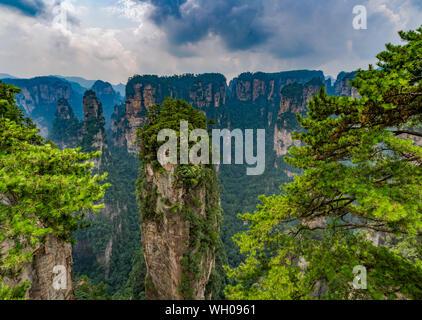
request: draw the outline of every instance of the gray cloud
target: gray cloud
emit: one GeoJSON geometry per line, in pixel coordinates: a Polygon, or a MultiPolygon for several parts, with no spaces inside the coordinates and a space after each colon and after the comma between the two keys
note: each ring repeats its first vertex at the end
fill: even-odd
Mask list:
{"type": "Polygon", "coordinates": [[[216,0],[210,1],[200,0],[195,2],[184,0],[151,0],[150,3],[154,5],[155,9],[151,15],[152,20],[159,26],[164,28],[168,34],[169,40],[174,44],[179,44],[194,43],[201,40],[211,33],[221,36],[228,48],[235,49],[248,49],[258,45],[266,41],[271,35],[272,31],[266,23],[264,19],[264,2],[249,0],[216,0]]]}
{"type": "MultiPolygon", "coordinates": [[[[383,44],[393,38],[398,26],[388,17],[388,13],[396,14],[401,6],[406,5],[405,1],[359,0],[326,0],[322,1],[308,0],[267,0],[263,1],[249,0],[138,0],[142,2],[149,2],[155,7],[149,18],[166,33],[170,44],[176,48],[190,44],[194,44],[212,35],[220,37],[225,47],[231,51],[240,50],[253,50],[269,52],[274,56],[281,59],[313,59],[316,64],[322,64],[339,55],[349,53],[353,51],[355,55],[362,57],[373,56],[379,50],[383,48],[383,44]],[[354,5],[365,5],[368,9],[368,30],[355,30],[352,27],[354,5]]],[[[411,4],[422,7],[421,0],[409,0],[411,4]]]]}
{"type": "Polygon", "coordinates": [[[124,0],[114,1],[94,0],[54,0],[32,1],[32,10],[17,7],[30,2],[0,0],[0,33],[2,37],[0,44],[0,71],[20,76],[30,76],[46,74],[76,75],[115,82],[123,81],[134,73],[150,73],[159,74],[221,72],[229,79],[244,71],[261,71],[268,72],[297,69],[320,69],[333,76],[343,70],[349,71],[376,62],[375,55],[382,50],[387,42],[398,43],[397,31],[401,29],[414,29],[420,26],[422,19],[422,2],[418,0],[199,0],[124,0]],[[368,30],[353,30],[353,7],[358,4],[365,5],[368,10],[368,30]],[[61,24],[59,17],[60,7],[67,11],[67,23],[61,24]],[[15,8],[14,13],[3,9],[1,5],[15,8]],[[22,13],[33,18],[29,19],[19,19],[22,13]]]}

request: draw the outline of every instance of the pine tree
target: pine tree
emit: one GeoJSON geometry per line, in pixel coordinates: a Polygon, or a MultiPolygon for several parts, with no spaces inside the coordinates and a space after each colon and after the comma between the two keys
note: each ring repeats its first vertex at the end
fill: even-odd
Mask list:
{"type": "Polygon", "coordinates": [[[88,161],[100,153],[82,153],[77,149],[68,149],[61,151],[50,142],[37,135],[38,131],[30,119],[26,118],[15,102],[14,95],[19,92],[18,88],[0,83],[0,250],[0,299],[15,299],[23,297],[29,284],[25,283],[18,288],[9,288],[1,284],[1,277],[18,277],[23,265],[31,261],[32,255],[30,248],[35,248],[47,235],[52,233],[64,241],[73,242],[72,233],[79,228],[86,226],[84,219],[88,212],[97,211],[103,206],[96,204],[98,200],[102,199],[108,184],[102,183],[106,175],[92,175],[91,171],[92,163],[88,161]],[[5,243],[9,244],[10,249],[5,250],[5,243]]]}
{"type": "Polygon", "coordinates": [[[298,299],[321,298],[344,299],[366,298],[375,299],[422,299],[421,233],[422,229],[422,150],[421,146],[422,94],[422,27],[417,30],[399,33],[405,44],[399,45],[386,44],[386,51],[377,54],[379,69],[359,70],[352,85],[358,89],[360,98],[327,96],[324,89],[309,103],[307,116],[297,118],[305,131],[294,135],[303,143],[303,147],[292,147],[287,162],[303,170],[303,174],[295,177],[294,181],[282,187],[282,195],[259,198],[262,202],[255,213],[240,216],[251,223],[249,231],[235,236],[241,252],[247,255],[246,261],[237,268],[228,270],[229,276],[238,280],[238,285],[227,287],[227,297],[234,299],[298,299]],[[367,290],[357,290],[352,285],[355,275],[352,270],[359,264],[367,268],[367,290]],[[383,234],[394,242],[387,245],[375,245],[371,239],[383,234]],[[414,251],[412,255],[406,254],[396,245],[399,241],[414,251]]]}

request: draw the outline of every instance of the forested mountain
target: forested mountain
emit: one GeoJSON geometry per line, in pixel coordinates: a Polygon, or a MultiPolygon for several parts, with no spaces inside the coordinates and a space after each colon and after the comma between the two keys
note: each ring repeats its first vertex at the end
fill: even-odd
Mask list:
{"type": "MultiPolygon", "coordinates": [[[[395,1],[334,1],[166,0],[104,1],[0,0],[0,68],[12,74],[0,73],[0,300],[422,300],[422,51],[421,0],[395,1]],[[330,72],[350,67],[352,72],[341,71],[335,79],[320,70],[290,70],[296,67],[309,68],[311,63],[330,72]],[[290,71],[252,73],[247,70],[269,70],[273,65],[290,71]],[[128,77],[126,84],[108,82],[128,77]],[[18,78],[17,74],[33,74],[34,78],[18,78]],[[85,75],[88,79],[59,73],[85,75]],[[374,56],[384,42],[386,48],[374,56]],[[403,28],[396,36],[393,28],[403,28]],[[208,73],[171,73],[189,71],[208,73]]],[[[245,315],[255,316],[263,310],[258,303],[206,303],[205,309],[185,301],[156,309],[161,316],[245,315]]]]}
{"type": "Polygon", "coordinates": [[[83,109],[82,104],[83,96],[86,90],[91,89],[100,97],[102,98],[105,110],[106,121],[108,122],[115,104],[119,104],[123,99],[120,93],[116,92],[111,84],[101,81],[96,81],[80,82],[83,84],[92,84],[91,87],[85,87],[74,81],[69,81],[64,78],[56,76],[45,76],[28,79],[4,78],[2,81],[7,84],[12,84],[21,89],[20,93],[16,95],[17,104],[23,108],[25,115],[31,118],[41,131],[42,136],[47,137],[53,126],[53,123],[57,109],[57,105],[60,99],[66,99],[71,107],[75,115],[79,120],[83,119],[83,109]]]}
{"type": "MultiPolygon", "coordinates": [[[[105,207],[96,215],[88,215],[84,221],[91,223],[91,227],[73,232],[77,241],[72,250],[75,293],[77,299],[135,299],[171,297],[181,294],[181,298],[224,298],[224,287],[229,283],[222,265],[232,266],[231,277],[245,256],[241,255],[232,238],[252,226],[248,215],[239,218],[237,214],[255,211],[259,195],[280,195],[280,186],[292,181],[294,176],[303,172],[299,166],[294,166],[285,161],[285,157],[290,155],[290,147],[301,147],[300,141],[294,139],[294,131],[303,132],[297,118],[306,116],[308,103],[324,88],[326,93],[334,97],[359,97],[357,90],[349,85],[358,74],[341,72],[333,85],[320,71],[302,70],[276,73],[243,73],[228,83],[222,74],[183,75],[167,77],[148,75],[131,77],[126,86],[126,98],[124,104],[120,95],[115,93],[111,85],[97,80],[91,89],[85,90],[77,84],[53,77],[41,77],[28,80],[10,79],[6,81],[23,87],[23,91],[15,96],[24,113],[46,126],[41,131],[61,149],[80,147],[83,152],[101,151],[101,156],[94,160],[93,173],[100,174],[107,172],[110,185],[100,203],[105,207]],[[212,243],[215,253],[207,252],[204,260],[183,260],[185,270],[196,270],[195,264],[207,265],[211,273],[200,273],[204,277],[199,283],[193,274],[183,273],[184,282],[173,288],[160,280],[160,275],[147,272],[147,263],[163,263],[164,253],[158,244],[165,241],[165,234],[158,235],[150,230],[152,225],[145,224],[141,227],[139,216],[147,224],[147,214],[155,200],[158,208],[168,201],[168,219],[172,216],[174,203],[166,198],[151,198],[151,183],[164,190],[166,186],[153,179],[147,189],[141,178],[136,191],[135,184],[140,166],[148,164],[144,157],[137,158],[140,150],[137,131],[151,121],[150,114],[156,104],[166,105],[165,98],[182,99],[199,111],[208,122],[208,128],[247,129],[265,129],[265,170],[262,175],[252,176],[246,175],[247,164],[231,165],[220,164],[215,167],[220,186],[222,217],[219,242],[212,243]],[[106,127],[105,107],[108,113],[110,127],[106,127]],[[142,244],[141,229],[145,240],[142,244]],[[136,203],[136,193],[140,202],[136,203]]],[[[209,241],[207,234],[218,234],[205,229],[199,233],[206,236],[198,243],[209,241]]],[[[236,298],[241,293],[229,286],[230,298],[236,298]]],[[[212,224],[217,222],[195,222],[198,226],[212,224]]],[[[196,249],[191,253],[185,252],[186,257],[195,256],[196,249]]],[[[146,166],[141,171],[141,177],[147,175],[146,166]]],[[[196,196],[183,201],[195,203],[196,196]]],[[[202,190],[196,195],[213,194],[202,190]]],[[[171,189],[163,193],[180,194],[171,189]]],[[[174,271],[175,278],[180,276],[177,267],[174,271]]],[[[168,224],[166,228],[172,234],[184,229],[170,231],[168,224]]],[[[319,99],[326,99],[325,93],[320,93],[319,99]]],[[[175,254],[181,250],[179,246],[174,248],[175,254]]],[[[318,294],[326,291],[321,285],[318,294]]],[[[150,223],[158,223],[155,218],[150,223]]]]}
{"type": "MultiPolygon", "coordinates": [[[[52,123],[49,138],[62,148],[81,146],[84,151],[105,150],[107,155],[102,165],[96,168],[102,172],[107,171],[111,187],[107,190],[104,209],[101,214],[92,219],[93,226],[77,234],[78,241],[73,250],[75,276],[87,275],[96,283],[105,282],[109,287],[109,293],[118,297],[127,296],[136,289],[137,284],[130,280],[129,274],[139,273],[139,263],[131,267],[136,259],[145,267],[141,251],[140,228],[134,189],[139,163],[137,157],[136,130],[146,123],[148,109],[155,104],[160,104],[168,97],[183,99],[203,113],[210,120],[215,120],[214,128],[243,129],[266,129],[266,163],[264,175],[246,176],[246,165],[220,165],[216,167],[221,186],[221,201],[224,222],[221,227],[221,234],[227,257],[225,261],[232,266],[238,265],[242,258],[232,239],[233,235],[247,228],[247,224],[238,218],[237,214],[254,209],[261,194],[279,193],[279,185],[291,180],[298,171],[284,162],[283,157],[287,155],[289,147],[294,144],[291,134],[298,126],[295,114],[305,114],[307,102],[325,85],[332,94],[345,95],[353,91],[348,84],[353,75],[342,73],[337,82],[332,86],[321,71],[300,70],[276,73],[243,73],[228,84],[222,74],[183,75],[167,77],[149,75],[131,77],[126,87],[126,103],[121,105],[109,84],[97,80],[91,92],[84,92],[85,97],[82,110],[83,118],[74,116],[74,109],[79,109],[79,102],[72,103],[62,98],[57,101],[54,119],[52,123]],[[105,126],[106,118],[104,106],[110,107],[115,102],[109,130],[105,126]]],[[[59,85],[55,96],[60,97],[61,80],[56,80],[59,85]]],[[[48,89],[53,92],[54,85],[48,89]]],[[[44,119],[51,118],[45,114],[44,119]]],[[[72,93],[72,85],[68,86],[72,93]]],[[[40,104],[39,109],[44,110],[40,104]]]]}

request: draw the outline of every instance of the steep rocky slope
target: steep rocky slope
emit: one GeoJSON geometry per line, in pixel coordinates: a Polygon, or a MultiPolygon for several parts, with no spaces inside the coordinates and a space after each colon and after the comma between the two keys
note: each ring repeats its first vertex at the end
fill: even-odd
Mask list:
{"type": "Polygon", "coordinates": [[[49,133],[48,138],[56,143],[57,146],[61,149],[72,148],[76,148],[80,144],[82,137],[82,123],[78,120],[74,114],[73,110],[69,103],[69,101],[63,98],[58,101],[57,111],[56,112],[51,131],[49,133]]]}
{"type": "Polygon", "coordinates": [[[142,218],[141,229],[143,250],[147,268],[146,299],[206,299],[206,287],[210,278],[212,270],[215,266],[215,248],[203,240],[193,239],[203,230],[193,230],[193,228],[217,228],[218,224],[217,216],[212,217],[209,209],[216,200],[208,196],[210,192],[205,184],[195,188],[187,188],[180,183],[177,187],[176,167],[171,165],[166,168],[164,172],[160,173],[149,164],[145,164],[142,186],[139,191],[139,197],[144,201],[149,200],[142,209],[149,207],[148,212],[141,211],[142,218]],[[155,198],[149,198],[156,192],[155,198]],[[193,202],[197,201],[196,207],[193,202]]]}
{"type": "Polygon", "coordinates": [[[221,221],[221,211],[218,188],[218,182],[212,165],[208,164],[166,164],[160,165],[157,160],[157,148],[155,143],[151,141],[151,137],[157,136],[160,125],[174,121],[178,122],[184,120],[189,122],[191,126],[189,132],[197,128],[206,129],[206,118],[184,101],[166,100],[161,110],[142,130],[140,134],[141,147],[140,158],[143,163],[137,185],[137,195],[141,220],[142,245],[147,269],[147,273],[145,287],[147,299],[191,299],[200,300],[212,297],[212,290],[207,290],[212,272],[216,267],[216,252],[219,242],[219,233],[221,221]]]}
{"type": "Polygon", "coordinates": [[[21,93],[16,96],[17,104],[22,107],[26,115],[33,119],[41,131],[40,134],[46,137],[51,129],[58,102],[62,98],[68,100],[78,118],[82,116],[82,96],[84,89],[78,85],[55,77],[37,77],[30,79],[4,79],[3,82],[14,85],[22,89],[21,93]]]}
{"type": "Polygon", "coordinates": [[[109,125],[110,119],[116,105],[119,105],[123,99],[118,92],[115,91],[110,83],[99,80],[97,80],[90,89],[94,91],[97,97],[102,103],[103,111],[107,126],[109,125]]]}
{"type": "Polygon", "coordinates": [[[100,170],[106,167],[110,162],[110,153],[107,140],[105,128],[105,120],[101,101],[96,96],[95,92],[92,89],[85,92],[83,99],[83,106],[84,118],[82,130],[82,142],[81,140],[82,151],[88,152],[97,151],[101,151],[101,156],[95,163],[96,169],[100,170]]]}
{"type": "MultiPolygon", "coordinates": [[[[279,186],[299,173],[284,162],[282,158],[288,154],[288,149],[295,143],[292,138],[292,131],[298,129],[296,113],[306,113],[306,105],[310,98],[323,86],[328,86],[326,91],[340,95],[355,95],[349,84],[354,74],[340,74],[336,83],[332,86],[325,78],[322,72],[305,70],[274,73],[245,73],[238,76],[227,85],[225,77],[219,74],[187,75],[169,77],[147,76],[135,76],[129,79],[126,89],[126,103],[116,105],[110,120],[110,129],[106,137],[104,126],[104,115],[99,110],[99,105],[104,106],[103,102],[98,96],[90,94],[86,96],[85,105],[81,110],[85,113],[84,120],[79,123],[80,128],[61,142],[60,147],[81,145],[89,151],[101,150],[109,152],[107,165],[96,166],[101,170],[109,172],[109,181],[113,186],[107,191],[105,200],[106,208],[93,221],[93,226],[78,235],[78,243],[74,248],[75,274],[88,274],[95,282],[104,281],[111,286],[112,293],[124,287],[131,268],[133,253],[140,248],[140,228],[134,193],[134,185],[138,168],[136,136],[137,129],[145,124],[148,108],[157,103],[162,103],[166,97],[185,99],[210,119],[215,119],[217,128],[242,129],[253,129],[262,128],[266,130],[266,170],[262,176],[245,176],[245,165],[222,165],[218,167],[218,175],[221,182],[221,204],[224,210],[224,222],[221,229],[221,234],[231,265],[237,265],[242,258],[232,240],[232,236],[247,227],[235,216],[241,212],[253,212],[257,203],[259,194],[279,193],[279,186]]],[[[67,104],[63,101],[57,107],[59,120],[64,122],[57,127],[69,125],[72,119],[70,106],[74,107],[71,101],[67,104]]]]}
{"type": "MultiPolygon", "coordinates": [[[[25,298],[31,300],[74,300],[72,279],[73,281],[72,262],[72,251],[71,244],[58,239],[54,234],[48,235],[43,243],[39,243],[36,248],[26,249],[34,254],[31,262],[23,265],[22,272],[17,276],[12,278],[4,277],[2,282],[6,285],[11,286],[21,285],[25,281],[30,281],[30,287],[26,294],[25,298]],[[52,286],[56,282],[58,286],[52,286]]],[[[3,242],[1,245],[2,253],[6,252],[10,249],[12,244],[3,242]]]]}

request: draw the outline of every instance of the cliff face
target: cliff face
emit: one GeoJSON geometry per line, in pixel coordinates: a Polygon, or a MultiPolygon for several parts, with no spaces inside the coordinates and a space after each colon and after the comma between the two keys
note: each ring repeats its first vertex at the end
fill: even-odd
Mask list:
{"type": "MultiPolygon", "coordinates": [[[[37,77],[30,79],[8,79],[4,80],[5,83],[12,84],[22,89],[21,93],[16,96],[17,104],[24,109],[26,115],[30,117],[37,125],[37,127],[41,130],[40,134],[45,137],[48,135],[51,129],[55,113],[57,109],[57,105],[60,99],[66,99],[72,106],[80,106],[82,102],[81,87],[73,86],[70,82],[54,77],[37,77]]],[[[77,109],[77,116],[81,116],[81,110],[77,109]]]]}
{"type": "Polygon", "coordinates": [[[338,96],[348,96],[354,98],[358,98],[358,94],[357,89],[350,86],[350,81],[356,76],[356,72],[347,73],[345,72],[341,72],[338,76],[336,81],[334,85],[334,94],[338,96]]]}
{"type": "MultiPolygon", "coordinates": [[[[32,300],[74,300],[72,278],[72,251],[71,244],[64,242],[60,240],[52,234],[46,237],[45,242],[41,243],[34,249],[27,249],[33,253],[33,257],[32,262],[24,265],[22,272],[16,279],[4,278],[3,281],[6,285],[13,286],[19,285],[28,280],[31,284],[30,288],[24,298],[32,300]],[[59,283],[59,287],[54,285],[55,282],[59,283]],[[61,277],[60,281],[56,280],[61,277]]],[[[11,244],[2,243],[4,253],[11,248],[11,244]]]]}
{"type": "Polygon", "coordinates": [[[91,91],[94,91],[97,97],[102,103],[103,111],[106,122],[108,124],[111,116],[114,110],[114,107],[122,102],[122,98],[119,93],[115,91],[110,83],[99,80],[92,85],[91,91]]]}
{"type": "Polygon", "coordinates": [[[36,300],[73,300],[72,267],[72,248],[70,243],[66,243],[57,239],[54,235],[50,235],[35,253],[33,260],[28,272],[32,285],[29,291],[29,298],[36,300]],[[64,278],[66,283],[62,285],[63,289],[54,288],[53,283],[56,277],[62,272],[65,274],[64,278]]]}
{"type": "Polygon", "coordinates": [[[112,118],[111,129],[113,138],[112,145],[119,147],[123,147],[126,143],[128,152],[135,153],[140,149],[135,145],[136,138],[136,132],[138,128],[145,124],[148,108],[155,104],[161,104],[168,97],[176,99],[183,99],[196,108],[207,114],[214,114],[216,109],[226,103],[226,81],[225,77],[219,74],[212,74],[192,75],[189,74],[181,76],[166,77],[150,76],[135,76],[129,80],[126,89],[126,96],[125,111],[115,109],[112,118]]]}
{"type": "Polygon", "coordinates": [[[193,249],[190,244],[198,231],[191,228],[200,228],[199,224],[195,226],[193,220],[189,221],[183,211],[192,206],[191,199],[196,198],[200,205],[192,208],[189,214],[198,219],[215,225],[219,224],[216,219],[209,221],[207,209],[210,200],[206,198],[207,190],[206,185],[189,191],[183,186],[174,187],[176,166],[169,166],[163,173],[159,173],[148,164],[145,167],[144,187],[140,192],[140,198],[147,199],[154,191],[157,197],[147,204],[151,207],[150,214],[142,211],[143,216],[141,227],[143,250],[147,267],[146,298],[151,300],[164,299],[172,299],[181,300],[187,298],[198,300],[206,298],[206,287],[215,264],[215,255],[214,248],[210,246],[204,249],[196,245],[193,249]],[[190,268],[188,264],[197,264],[193,267],[202,270],[194,276],[186,274],[190,268]],[[192,258],[201,251],[199,260],[192,258]],[[159,215],[154,220],[151,215],[159,215]],[[182,286],[190,286],[184,291],[182,286]]]}
{"type": "Polygon", "coordinates": [[[111,147],[122,150],[127,150],[126,141],[127,143],[126,133],[128,129],[128,120],[126,114],[126,108],[124,104],[115,106],[113,114],[111,116],[110,125],[111,147]]]}
{"type": "Polygon", "coordinates": [[[82,130],[82,125],[79,121],[74,114],[72,109],[67,99],[61,99],[58,101],[58,105],[53,124],[52,129],[47,137],[55,143],[60,149],[71,148],[76,148],[79,144],[81,140],[82,130]]]}
{"type": "Polygon", "coordinates": [[[95,161],[95,166],[98,170],[103,166],[107,165],[110,161],[110,152],[108,146],[105,130],[105,119],[103,113],[102,104],[96,96],[95,92],[89,89],[85,94],[83,100],[83,105],[84,119],[82,133],[83,137],[81,143],[83,151],[101,151],[102,153],[100,158],[95,161]]]}
{"type": "Polygon", "coordinates": [[[142,246],[147,270],[145,285],[146,298],[154,300],[163,299],[177,300],[190,299],[199,300],[209,298],[213,294],[212,290],[207,290],[211,275],[216,266],[216,253],[218,245],[221,219],[221,211],[218,188],[218,182],[212,165],[206,164],[191,164],[181,165],[165,164],[161,166],[156,159],[157,146],[150,139],[159,133],[154,131],[163,123],[167,123],[171,120],[178,121],[185,120],[189,122],[191,126],[190,130],[197,128],[206,129],[206,117],[183,101],[167,100],[163,105],[161,110],[140,133],[142,149],[140,153],[140,158],[143,163],[137,185],[137,196],[141,221],[142,246]]]}
{"type": "Polygon", "coordinates": [[[264,98],[264,101],[274,101],[278,102],[282,88],[287,85],[293,83],[303,84],[308,82],[315,78],[324,79],[323,71],[316,71],[301,70],[297,71],[292,71],[276,73],[264,73],[260,72],[254,73],[244,73],[235,78],[230,82],[229,89],[234,99],[240,101],[250,101],[254,102],[260,98],[264,98]]]}
{"type": "MultiPolygon", "coordinates": [[[[150,83],[135,83],[132,88],[133,92],[129,94],[127,92],[126,103],[126,113],[123,118],[119,119],[126,125],[119,124],[124,130],[124,137],[129,153],[136,153],[138,149],[135,144],[136,138],[136,132],[138,128],[145,124],[148,108],[156,103],[157,96],[160,92],[160,86],[153,87],[150,83]]],[[[115,145],[119,145],[116,141],[115,145]]]]}
{"type": "Polygon", "coordinates": [[[298,83],[293,83],[286,86],[281,89],[281,94],[280,105],[277,116],[277,120],[274,128],[273,149],[278,157],[285,156],[288,152],[289,148],[293,145],[299,146],[300,145],[299,141],[293,140],[292,133],[297,126],[296,114],[305,114],[307,105],[314,95],[316,95],[320,89],[324,84],[320,79],[316,78],[303,85],[298,83]]]}
{"type": "Polygon", "coordinates": [[[188,103],[202,110],[206,108],[214,107],[218,108],[226,103],[226,82],[225,78],[217,75],[215,81],[212,82],[208,80],[199,78],[195,83],[193,83],[189,91],[189,96],[188,103]]]}

